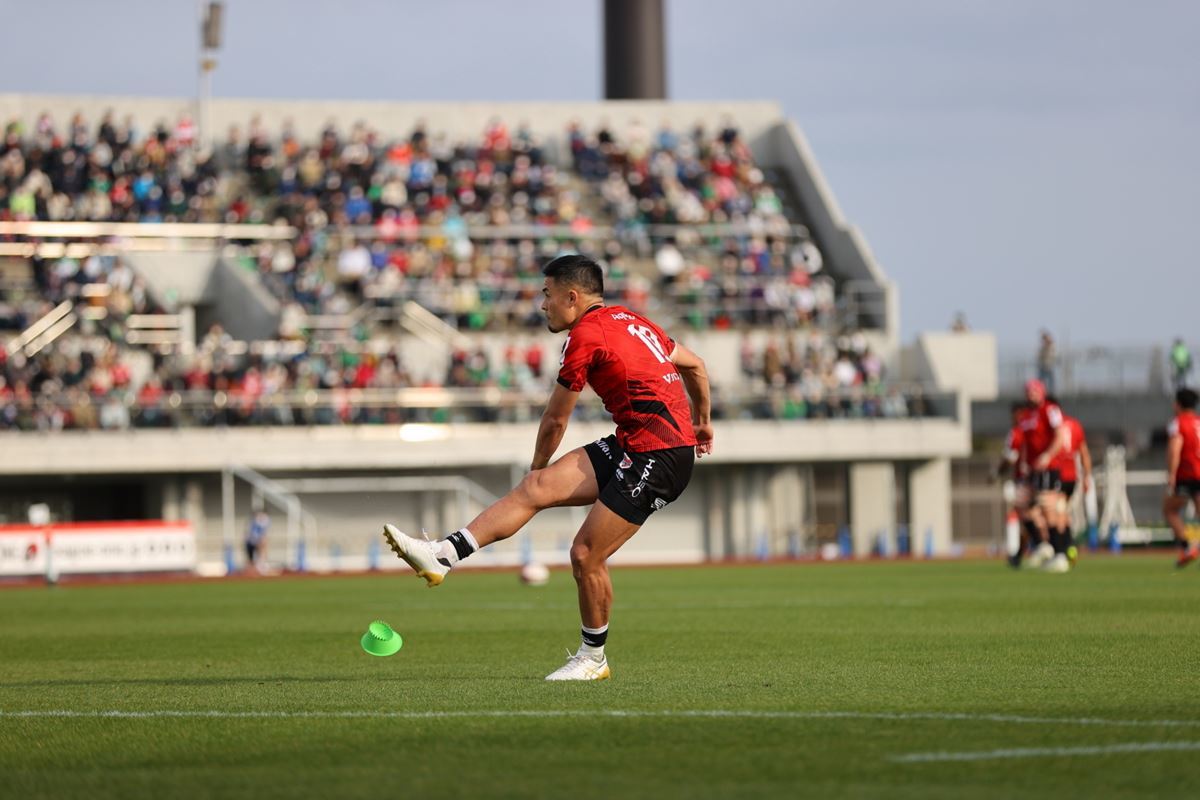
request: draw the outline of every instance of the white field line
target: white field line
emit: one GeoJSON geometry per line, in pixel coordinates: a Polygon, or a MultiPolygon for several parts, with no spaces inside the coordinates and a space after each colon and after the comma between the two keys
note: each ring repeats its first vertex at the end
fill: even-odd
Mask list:
{"type": "Polygon", "coordinates": [[[1090,756],[1135,753],[1200,750],[1200,741],[1181,741],[1177,742],[1141,742],[1106,745],[1050,748],[1016,748],[985,751],[914,753],[891,757],[890,761],[900,763],[960,762],[1048,757],[1090,756]]]}
{"type": "Polygon", "coordinates": [[[126,719],[178,718],[255,719],[414,719],[505,718],[649,718],[682,719],[696,718],[735,719],[826,720],[836,719],[894,721],[954,721],[1025,725],[1053,725],[1164,728],[1200,728],[1200,720],[1165,719],[1151,720],[1112,719],[1092,717],[1034,717],[1017,715],[944,712],[895,712],[728,710],[459,710],[408,711],[368,710],[293,711],[179,710],[82,710],[60,709],[0,710],[0,720],[19,718],[103,718],[126,719]]]}

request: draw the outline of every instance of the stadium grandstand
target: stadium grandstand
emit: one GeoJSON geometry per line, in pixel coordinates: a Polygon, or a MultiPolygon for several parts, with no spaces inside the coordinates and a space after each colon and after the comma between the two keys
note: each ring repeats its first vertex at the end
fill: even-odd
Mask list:
{"type": "MultiPolygon", "coordinates": [[[[640,561],[689,561],[730,557],[952,551],[950,463],[970,452],[970,402],[995,397],[995,346],[987,334],[931,334],[904,348],[898,338],[898,296],[859,233],[844,219],[799,128],[770,103],[421,104],[218,100],[212,106],[212,147],[202,141],[187,101],[0,94],[0,432],[6,452],[0,484],[0,520],[24,522],[29,496],[43,498],[55,520],[182,519],[193,525],[202,570],[234,568],[233,545],[254,507],[265,501],[286,523],[271,541],[267,560],[286,568],[361,568],[380,564],[374,537],[383,518],[442,532],[504,490],[523,469],[562,343],[544,330],[540,266],[562,251],[587,253],[605,264],[607,300],[651,315],[709,362],[721,448],[697,472],[701,487],[667,510],[653,535],[634,541],[617,558],[640,561]]],[[[528,542],[485,550],[482,563],[565,562],[574,513],[565,510],[535,519],[528,542]]],[[[603,408],[581,403],[566,442],[582,443],[608,432],[603,408]]]]}

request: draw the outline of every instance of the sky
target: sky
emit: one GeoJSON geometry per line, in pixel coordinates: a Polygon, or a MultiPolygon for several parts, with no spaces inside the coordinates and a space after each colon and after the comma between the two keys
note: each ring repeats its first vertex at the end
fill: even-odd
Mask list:
{"type": "MultiPolygon", "coordinates": [[[[668,96],[682,100],[774,100],[803,128],[845,214],[863,231],[884,271],[900,287],[902,336],[946,328],[960,310],[974,329],[995,331],[1003,348],[1033,348],[1042,326],[1066,343],[1149,344],[1181,335],[1200,345],[1197,247],[1200,191],[1200,3],[1184,0],[666,0],[668,96]]],[[[595,100],[603,97],[601,0],[392,0],[225,0],[224,42],[213,84],[217,97],[429,100],[595,100]]],[[[0,92],[186,96],[195,94],[198,3],[187,0],[0,0],[0,92]]]]}

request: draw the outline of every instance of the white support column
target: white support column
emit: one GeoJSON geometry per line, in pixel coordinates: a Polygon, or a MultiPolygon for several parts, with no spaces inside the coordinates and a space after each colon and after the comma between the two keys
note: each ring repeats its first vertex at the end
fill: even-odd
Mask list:
{"type": "Polygon", "coordinates": [[[748,468],[743,464],[734,467],[727,483],[730,530],[726,540],[729,547],[724,554],[727,557],[745,557],[747,553],[745,548],[748,537],[747,480],[746,472],[748,468]]]}
{"type": "Polygon", "coordinates": [[[768,481],[772,467],[768,465],[755,465],[745,469],[746,480],[743,486],[747,500],[747,528],[743,556],[758,557],[763,536],[767,536],[769,546],[768,513],[768,481]]]}
{"type": "Polygon", "coordinates": [[[850,504],[850,525],[855,557],[869,555],[881,531],[891,534],[895,527],[895,466],[889,462],[858,462],[850,465],[849,476],[850,504]]]}
{"type": "Polygon", "coordinates": [[[183,488],[183,503],[182,518],[191,524],[195,533],[198,542],[203,541],[206,531],[205,523],[207,518],[204,507],[204,491],[201,482],[192,477],[184,481],[183,488]]]}
{"type": "Polygon", "coordinates": [[[177,521],[186,519],[182,505],[179,479],[174,476],[168,476],[163,480],[162,491],[162,499],[161,518],[166,521],[177,521]]]}
{"type": "Polygon", "coordinates": [[[943,457],[929,460],[914,467],[910,473],[909,500],[911,522],[910,531],[914,555],[924,555],[931,536],[933,555],[947,555],[952,544],[951,479],[949,458],[943,457]]]}

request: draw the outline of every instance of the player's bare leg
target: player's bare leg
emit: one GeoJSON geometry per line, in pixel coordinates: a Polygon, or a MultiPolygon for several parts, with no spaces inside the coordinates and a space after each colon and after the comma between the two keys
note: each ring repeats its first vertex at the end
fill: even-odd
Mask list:
{"type": "Polygon", "coordinates": [[[576,537],[570,551],[573,574],[577,583],[581,619],[584,626],[594,628],[607,626],[612,603],[612,585],[606,561],[630,538],[639,530],[640,526],[625,520],[602,503],[593,507],[576,537]]]}
{"type": "Polygon", "coordinates": [[[472,522],[440,541],[430,541],[408,536],[389,524],[385,525],[383,534],[390,548],[432,587],[439,585],[458,561],[484,546],[511,537],[538,512],[549,507],[586,505],[595,502],[598,491],[594,469],[584,449],[575,448],[544,469],[532,471],[505,496],[479,514],[472,522]]]}
{"type": "Polygon", "coordinates": [[[1200,556],[1200,551],[1197,544],[1188,542],[1186,525],[1182,513],[1190,500],[1185,497],[1170,495],[1164,498],[1163,507],[1164,516],[1173,533],[1175,541],[1180,550],[1179,556],[1176,563],[1176,567],[1183,567],[1200,556]]]}
{"type": "Polygon", "coordinates": [[[1030,566],[1035,568],[1043,566],[1053,555],[1053,551],[1049,543],[1048,526],[1045,514],[1039,498],[1027,509],[1027,518],[1032,523],[1033,533],[1031,537],[1028,562],[1030,566]]]}
{"type": "Polygon", "coordinates": [[[511,537],[525,525],[538,512],[550,507],[588,505],[595,502],[598,492],[597,480],[593,466],[583,447],[570,451],[546,468],[529,472],[508,494],[483,511],[466,526],[480,547],[511,537]]]}
{"type": "Polygon", "coordinates": [[[1069,572],[1070,566],[1066,552],[1066,545],[1062,538],[1066,535],[1060,530],[1066,504],[1065,496],[1060,491],[1045,491],[1040,494],[1038,499],[1041,513],[1049,530],[1050,541],[1053,547],[1053,557],[1044,565],[1049,572],[1069,572]]]}
{"type": "Polygon", "coordinates": [[[607,678],[611,676],[604,650],[613,595],[607,560],[640,529],[640,525],[625,520],[602,503],[597,503],[593,507],[576,537],[570,551],[573,574],[577,583],[578,596],[584,643],[562,668],[547,676],[547,680],[595,680],[607,678]]]}

